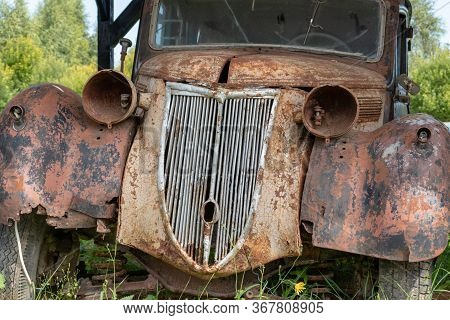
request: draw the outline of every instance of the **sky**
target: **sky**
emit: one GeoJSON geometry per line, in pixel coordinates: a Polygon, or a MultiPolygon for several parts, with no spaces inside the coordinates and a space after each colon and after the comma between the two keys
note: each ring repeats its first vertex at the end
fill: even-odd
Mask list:
{"type": "Polygon", "coordinates": [[[450,44],[450,0],[437,0],[435,6],[435,13],[442,18],[443,21],[445,25],[445,28],[446,32],[443,38],[443,42],[450,44]]]}
{"type": "MultiPolygon", "coordinates": [[[[442,41],[445,43],[450,44],[450,0],[435,0],[435,13],[442,18],[446,32],[443,37],[442,41]]],[[[96,22],[97,10],[95,0],[83,0],[87,17],[88,24],[91,31],[95,30],[96,22]]],[[[114,0],[115,6],[115,14],[116,16],[129,4],[130,0],[114,0]]],[[[36,9],[41,0],[26,0],[32,12],[36,9]]],[[[137,26],[135,26],[130,32],[127,37],[135,43],[137,35],[137,26]]],[[[116,59],[117,60],[119,50],[115,49],[116,59]]]]}

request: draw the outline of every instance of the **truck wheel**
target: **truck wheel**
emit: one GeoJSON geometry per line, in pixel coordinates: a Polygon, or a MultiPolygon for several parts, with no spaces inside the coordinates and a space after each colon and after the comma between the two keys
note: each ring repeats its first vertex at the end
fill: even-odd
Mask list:
{"type": "Polygon", "coordinates": [[[432,297],[432,271],[433,261],[416,262],[416,263],[379,260],[379,293],[381,299],[396,300],[430,300],[432,297]]]}
{"type": "MultiPolygon", "coordinates": [[[[25,275],[22,269],[19,254],[17,241],[15,235],[15,231],[14,226],[10,227],[4,225],[0,225],[0,276],[4,280],[3,288],[0,288],[0,300],[24,300],[34,298],[34,294],[28,283],[25,275]]],[[[33,214],[32,215],[22,216],[18,226],[24,262],[32,282],[36,283],[38,266],[40,255],[43,245],[47,227],[44,219],[33,214]]]]}

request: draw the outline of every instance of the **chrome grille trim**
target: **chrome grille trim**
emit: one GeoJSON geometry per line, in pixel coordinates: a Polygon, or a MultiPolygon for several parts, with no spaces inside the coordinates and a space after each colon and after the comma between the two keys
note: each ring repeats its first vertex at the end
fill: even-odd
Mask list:
{"type": "Polygon", "coordinates": [[[163,198],[163,206],[170,228],[171,240],[178,243],[188,257],[197,263],[206,266],[226,263],[239,246],[239,240],[245,237],[252,215],[257,205],[260,187],[257,180],[258,175],[262,173],[267,145],[273,123],[274,114],[278,101],[279,91],[270,89],[236,90],[221,89],[216,91],[184,84],[167,83],[166,106],[161,139],[159,169],[159,189],[163,198]],[[211,205],[216,208],[212,212],[211,205]]]}

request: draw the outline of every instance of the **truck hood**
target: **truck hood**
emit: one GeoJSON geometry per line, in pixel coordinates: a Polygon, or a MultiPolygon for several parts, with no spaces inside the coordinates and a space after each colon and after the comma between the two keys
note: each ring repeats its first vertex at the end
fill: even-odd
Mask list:
{"type": "Polygon", "coordinates": [[[226,83],[233,86],[240,86],[293,87],[315,87],[327,84],[343,85],[349,88],[374,89],[382,89],[386,87],[386,82],[383,76],[376,72],[357,65],[348,63],[343,63],[329,58],[302,54],[276,53],[253,54],[229,51],[214,51],[202,52],[184,51],[159,54],[143,64],[138,75],[152,77],[172,81],[211,83],[226,83]]]}

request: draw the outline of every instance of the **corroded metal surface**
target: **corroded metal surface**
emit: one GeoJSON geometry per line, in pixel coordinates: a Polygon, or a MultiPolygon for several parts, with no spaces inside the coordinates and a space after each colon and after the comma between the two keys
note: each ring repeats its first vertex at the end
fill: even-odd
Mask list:
{"type": "Polygon", "coordinates": [[[261,185],[261,195],[245,238],[239,240],[239,249],[234,251],[226,264],[210,266],[199,265],[191,259],[169,233],[171,229],[162,206],[165,194],[160,192],[157,184],[162,126],[163,122],[165,101],[165,86],[163,81],[152,81],[147,91],[156,95],[157,99],[146,115],[143,125],[139,130],[131,150],[125,173],[118,232],[118,239],[121,244],[136,248],[186,272],[207,279],[213,274],[217,277],[223,277],[250,269],[280,258],[300,255],[301,251],[298,216],[300,201],[300,191],[304,165],[300,165],[302,154],[307,148],[300,149],[302,128],[292,121],[293,110],[302,104],[306,93],[300,90],[281,90],[279,105],[275,114],[272,135],[268,142],[265,169],[258,175],[258,180],[261,185]]]}
{"type": "Polygon", "coordinates": [[[97,220],[85,214],[80,213],[75,211],[70,211],[62,217],[48,217],[46,221],[48,225],[53,227],[56,229],[86,229],[95,228],[97,225],[97,220]]]}
{"type": "Polygon", "coordinates": [[[359,104],[355,95],[349,90],[342,86],[327,86],[315,87],[307,96],[303,109],[303,125],[315,136],[327,139],[341,136],[349,132],[355,125],[357,121],[359,112],[359,104]]]}
{"type": "MultiPolygon", "coordinates": [[[[49,217],[64,217],[69,211],[93,209],[93,212],[81,212],[96,217],[112,217],[112,204],[120,194],[122,176],[127,154],[134,134],[134,121],[130,120],[120,124],[109,130],[89,119],[83,110],[80,97],[65,87],[49,84],[45,84],[27,89],[15,97],[6,107],[0,118],[0,223],[7,224],[9,219],[18,220],[20,214],[30,213],[39,206],[43,207],[49,217]],[[13,120],[8,114],[13,106],[21,106],[24,112],[25,127],[20,132],[13,129],[13,120]],[[72,203],[77,205],[72,209],[72,203]]],[[[72,225],[66,216],[64,224],[72,225]]],[[[52,225],[57,224],[53,218],[52,225]]]]}
{"type": "Polygon", "coordinates": [[[144,63],[139,71],[140,75],[153,77],[171,81],[189,81],[213,83],[219,81],[221,73],[229,60],[235,53],[231,51],[217,51],[209,52],[187,51],[182,52],[164,53],[153,58],[144,63]]]}
{"type": "Polygon", "coordinates": [[[87,115],[96,122],[107,125],[109,129],[114,125],[124,121],[130,117],[134,112],[137,106],[137,95],[135,85],[124,74],[113,70],[101,70],[90,78],[84,86],[82,98],[83,108],[87,115]]]}
{"type": "Polygon", "coordinates": [[[217,278],[213,275],[203,279],[198,278],[182,272],[172,266],[136,250],[132,250],[132,254],[144,265],[149,273],[165,288],[176,294],[173,298],[180,298],[187,295],[191,295],[197,298],[233,298],[240,297],[246,291],[250,291],[251,288],[259,288],[261,281],[281,272],[286,269],[293,268],[296,264],[292,261],[275,261],[266,265],[262,268],[253,272],[236,273],[227,277],[217,278]]]}
{"type": "Polygon", "coordinates": [[[349,88],[355,88],[376,89],[385,88],[385,78],[378,73],[359,66],[339,62],[335,60],[309,56],[300,54],[279,54],[270,54],[249,55],[236,58],[231,60],[228,81],[229,84],[275,86],[314,87],[325,85],[342,85],[349,88]]]}
{"type": "Polygon", "coordinates": [[[144,63],[139,73],[140,75],[164,79],[170,81],[185,81],[205,83],[217,83],[228,61],[230,63],[227,78],[223,79],[227,85],[281,87],[285,86],[298,87],[315,87],[323,85],[342,85],[352,89],[386,89],[385,78],[378,73],[360,66],[345,63],[304,54],[275,53],[271,54],[253,54],[224,50],[215,50],[211,51],[189,51],[166,53],[160,54],[144,63]]]}
{"type": "Polygon", "coordinates": [[[327,144],[322,140],[316,140],[311,157],[312,161],[308,172],[302,204],[301,219],[314,223],[313,244],[319,247],[328,248],[387,259],[413,262],[431,259],[439,255],[447,247],[449,227],[450,135],[443,124],[426,115],[411,115],[394,121],[371,133],[366,133],[354,131],[327,144]],[[420,129],[429,130],[430,138],[423,134],[419,142],[418,133],[420,129]]]}
{"type": "Polygon", "coordinates": [[[240,88],[256,86],[281,88],[285,87],[314,88],[324,85],[339,85],[344,86],[351,90],[357,98],[360,106],[360,114],[358,118],[358,129],[366,131],[374,130],[382,124],[383,116],[383,107],[386,97],[386,86],[384,77],[378,73],[365,68],[328,59],[300,54],[278,53],[270,54],[253,54],[224,50],[222,51],[174,52],[161,54],[145,62],[139,73],[136,86],[140,92],[145,92],[149,81],[152,77],[170,81],[179,81],[205,84],[215,87],[220,79],[225,87],[240,88]]]}

